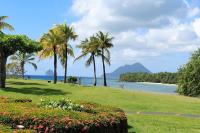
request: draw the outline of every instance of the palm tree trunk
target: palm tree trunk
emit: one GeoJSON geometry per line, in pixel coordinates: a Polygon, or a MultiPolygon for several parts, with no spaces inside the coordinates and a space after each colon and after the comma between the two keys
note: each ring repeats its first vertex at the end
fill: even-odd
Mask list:
{"type": "Polygon", "coordinates": [[[95,87],[97,83],[96,72],[96,66],[95,59],[94,55],[92,55],[93,57],[93,61],[94,73],[94,85],[95,87]]]}
{"type": "Polygon", "coordinates": [[[68,58],[67,45],[65,45],[66,49],[65,50],[65,58],[66,58],[65,63],[65,67],[64,70],[65,68],[64,75],[64,83],[68,82],[67,81],[67,64],[68,58]]]}
{"type": "Polygon", "coordinates": [[[58,83],[57,82],[57,60],[56,47],[54,45],[54,84],[58,83]]]}
{"type": "Polygon", "coordinates": [[[24,67],[24,62],[21,62],[21,67],[22,77],[24,80],[24,72],[25,74],[24,67]]]}
{"type": "Polygon", "coordinates": [[[106,75],[105,67],[104,54],[104,49],[102,49],[102,58],[103,68],[103,72],[104,82],[104,86],[107,86],[106,75]]]}
{"type": "Polygon", "coordinates": [[[6,67],[7,57],[6,57],[1,54],[0,57],[0,88],[5,88],[6,86],[5,87],[6,75],[6,67]]]}

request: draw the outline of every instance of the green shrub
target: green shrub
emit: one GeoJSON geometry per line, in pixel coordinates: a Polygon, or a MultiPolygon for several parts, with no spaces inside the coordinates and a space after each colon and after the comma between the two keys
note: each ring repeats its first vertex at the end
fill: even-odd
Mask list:
{"type": "Polygon", "coordinates": [[[182,95],[191,96],[199,96],[200,94],[200,49],[199,49],[193,53],[191,59],[190,57],[190,61],[186,64],[182,66],[179,70],[178,75],[178,87],[177,92],[182,95]]]}
{"type": "MultiPolygon", "coordinates": [[[[10,126],[14,129],[19,125],[23,125],[26,129],[35,130],[36,132],[55,133],[69,132],[70,133],[91,133],[95,132],[102,133],[127,133],[127,119],[123,111],[119,109],[106,106],[102,106],[97,104],[92,103],[86,103],[82,102],[82,103],[77,105],[83,105],[84,108],[88,110],[95,110],[96,112],[95,114],[91,113],[77,111],[69,110],[62,110],[62,106],[72,102],[68,100],[63,100],[57,101],[55,107],[61,107],[61,109],[45,108],[37,105],[33,103],[23,103],[7,102],[6,97],[0,97],[0,123],[10,126]]],[[[46,100],[47,104],[52,101],[46,100]]],[[[51,102],[54,103],[56,102],[51,102]]]]}
{"type": "Polygon", "coordinates": [[[77,83],[78,80],[77,77],[70,76],[68,79],[68,83],[77,83]]]}

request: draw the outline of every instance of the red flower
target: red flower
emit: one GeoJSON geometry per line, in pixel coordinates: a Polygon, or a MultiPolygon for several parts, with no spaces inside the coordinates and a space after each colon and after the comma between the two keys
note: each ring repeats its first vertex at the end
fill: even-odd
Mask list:
{"type": "Polygon", "coordinates": [[[44,133],[48,133],[49,132],[49,128],[47,126],[44,133]]]}
{"type": "Polygon", "coordinates": [[[81,133],[87,133],[88,131],[88,127],[86,126],[84,127],[83,127],[81,131],[83,132],[81,133]]]}

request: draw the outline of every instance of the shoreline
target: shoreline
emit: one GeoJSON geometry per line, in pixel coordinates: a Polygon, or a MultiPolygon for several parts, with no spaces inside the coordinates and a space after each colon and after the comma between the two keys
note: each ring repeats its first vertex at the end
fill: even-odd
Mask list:
{"type": "Polygon", "coordinates": [[[148,82],[136,82],[134,83],[138,83],[151,84],[155,84],[160,85],[173,86],[178,86],[176,84],[172,84],[164,83],[160,83],[148,82]]]}

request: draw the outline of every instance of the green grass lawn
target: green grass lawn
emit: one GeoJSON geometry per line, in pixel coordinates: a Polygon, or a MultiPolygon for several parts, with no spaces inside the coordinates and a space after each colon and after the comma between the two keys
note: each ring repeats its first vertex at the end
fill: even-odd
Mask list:
{"type": "MultiPolygon", "coordinates": [[[[29,98],[33,100],[33,102],[38,103],[41,98],[47,97],[55,100],[63,98],[69,98],[75,101],[86,101],[98,103],[105,105],[108,105],[120,108],[127,112],[128,119],[129,123],[129,130],[137,132],[156,133],[154,132],[165,133],[192,133],[192,132],[196,133],[200,132],[200,119],[181,117],[183,116],[161,115],[151,115],[137,114],[133,112],[143,111],[148,112],[171,112],[179,114],[200,114],[200,99],[181,96],[175,95],[159,94],[155,93],[149,93],[134,91],[125,90],[100,87],[85,87],[77,85],[59,83],[55,85],[53,84],[47,83],[47,81],[23,80],[6,80],[8,81],[6,89],[0,90],[0,96],[5,96],[15,98],[29,98]]],[[[1,124],[0,129],[3,130],[1,124]]]]}

